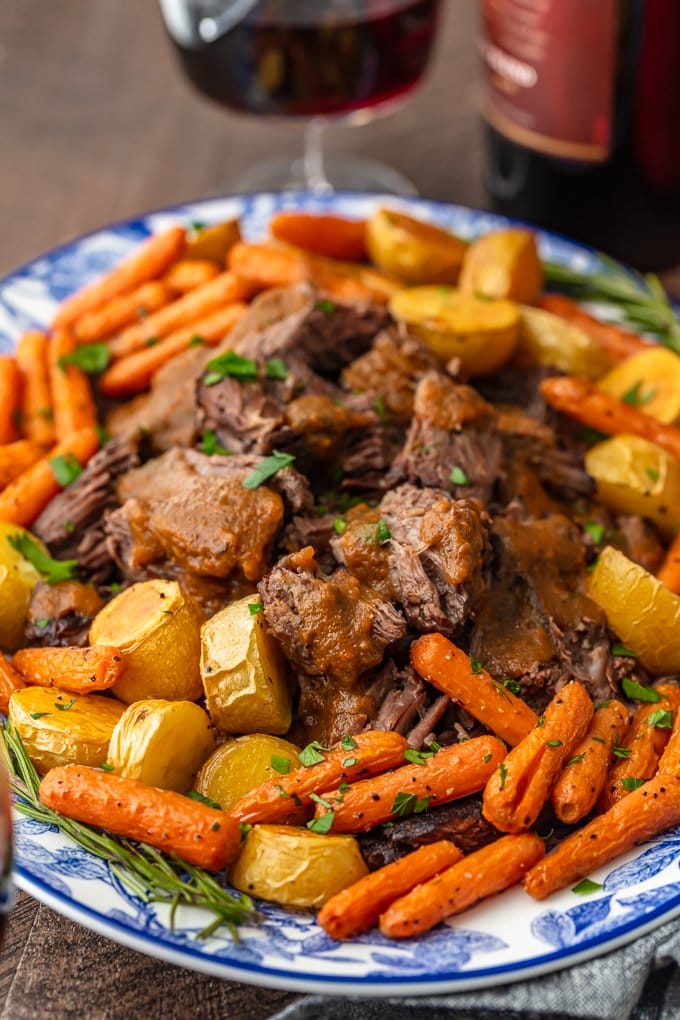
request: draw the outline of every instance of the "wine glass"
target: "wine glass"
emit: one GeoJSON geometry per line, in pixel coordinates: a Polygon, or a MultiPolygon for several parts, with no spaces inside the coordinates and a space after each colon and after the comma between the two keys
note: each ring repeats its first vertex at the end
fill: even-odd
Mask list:
{"type": "Polygon", "coordinates": [[[166,27],[185,74],[202,93],[235,111],[276,117],[307,118],[302,159],[295,161],[278,157],[250,169],[239,182],[241,190],[307,190],[321,194],[339,190],[363,190],[415,195],[413,184],[392,167],[352,155],[324,156],[322,141],[328,123],[363,124],[400,104],[422,79],[430,56],[438,22],[441,0],[159,0],[166,27]]]}

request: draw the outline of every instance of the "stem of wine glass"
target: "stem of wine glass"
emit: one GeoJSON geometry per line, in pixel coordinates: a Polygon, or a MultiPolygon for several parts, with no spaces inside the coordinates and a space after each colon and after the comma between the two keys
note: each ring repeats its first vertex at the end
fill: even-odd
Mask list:
{"type": "Polygon", "coordinates": [[[326,120],[321,117],[312,117],[306,125],[304,133],[302,166],[307,190],[317,194],[331,194],[334,190],[325,173],[323,145],[323,139],[327,124],[326,120]]]}

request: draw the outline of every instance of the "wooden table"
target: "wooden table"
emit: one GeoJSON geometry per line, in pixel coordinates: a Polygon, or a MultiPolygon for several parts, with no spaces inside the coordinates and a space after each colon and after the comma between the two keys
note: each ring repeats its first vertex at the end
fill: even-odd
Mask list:
{"type": "MultiPolygon", "coordinates": [[[[0,175],[1,273],[82,232],[149,208],[228,191],[231,181],[254,161],[286,149],[300,149],[300,127],[238,118],[214,107],[195,94],[179,75],[153,0],[4,0],[0,8],[0,175]]],[[[139,1017],[226,1019],[244,1016],[252,1020],[268,1017],[296,996],[215,980],[157,962],[85,931],[22,894],[12,915],[8,939],[0,961],[0,1020],[114,1020],[139,1017]]],[[[472,0],[446,0],[444,25],[429,80],[401,111],[362,128],[332,130],[329,149],[351,150],[382,159],[409,176],[423,195],[483,207],[482,154],[477,111],[477,62],[474,44],[476,5],[472,0]]]]}

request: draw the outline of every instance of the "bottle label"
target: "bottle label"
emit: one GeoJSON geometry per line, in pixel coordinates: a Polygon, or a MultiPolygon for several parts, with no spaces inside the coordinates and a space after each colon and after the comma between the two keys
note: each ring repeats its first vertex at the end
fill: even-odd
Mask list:
{"type": "Polygon", "coordinates": [[[612,131],[616,59],[617,1],[612,0],[483,0],[481,49],[487,84],[486,118],[494,128],[507,138],[525,147],[554,157],[591,162],[605,162],[610,152],[612,131]]]}

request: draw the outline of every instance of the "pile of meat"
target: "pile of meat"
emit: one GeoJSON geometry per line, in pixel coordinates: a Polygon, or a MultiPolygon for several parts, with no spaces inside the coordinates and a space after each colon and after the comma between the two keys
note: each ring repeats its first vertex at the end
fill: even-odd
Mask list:
{"type": "MultiPolygon", "coordinates": [[[[605,527],[607,539],[650,570],[663,552],[650,525],[638,518],[614,518],[594,500],[591,479],[583,472],[580,437],[566,422],[557,422],[539,399],[538,376],[508,369],[473,386],[442,365],[379,306],[334,303],[305,286],[266,293],[256,301],[220,350],[191,349],[157,374],[152,391],[109,415],[112,439],[75,482],[52,502],[34,528],[57,558],[77,558],[84,583],[36,589],[26,638],[32,643],[85,642],[88,622],[112,589],[148,577],[177,577],[210,615],[237,596],[259,590],[267,624],[283,649],[298,696],[293,739],[327,744],[368,727],[403,732],[413,748],[456,741],[474,732],[474,721],[416,675],[409,664],[408,645],[421,632],[445,633],[501,680],[514,680],[529,703],[539,711],[569,678],[578,678],[598,701],[612,696],[622,675],[641,674],[634,661],[611,656],[612,638],[600,609],[584,594],[587,565],[595,555],[588,521],[605,527]],[[258,366],[246,378],[205,371],[206,362],[230,349],[258,366]],[[256,488],[242,484],[275,453],[288,462],[256,488]]],[[[451,835],[477,846],[494,836],[474,799],[401,822],[367,839],[366,850],[374,864],[393,858],[416,843],[451,835]]]]}

